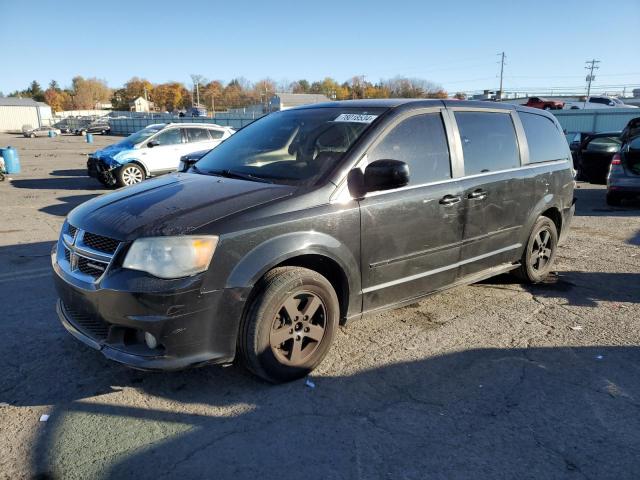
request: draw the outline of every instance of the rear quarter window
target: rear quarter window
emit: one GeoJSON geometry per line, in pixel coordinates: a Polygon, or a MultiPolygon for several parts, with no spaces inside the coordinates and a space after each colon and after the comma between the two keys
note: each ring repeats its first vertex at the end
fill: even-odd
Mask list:
{"type": "Polygon", "coordinates": [[[568,158],[567,146],[567,142],[553,121],[545,116],[529,113],[519,112],[527,140],[529,151],[529,163],[537,163],[564,159],[568,158]]]}

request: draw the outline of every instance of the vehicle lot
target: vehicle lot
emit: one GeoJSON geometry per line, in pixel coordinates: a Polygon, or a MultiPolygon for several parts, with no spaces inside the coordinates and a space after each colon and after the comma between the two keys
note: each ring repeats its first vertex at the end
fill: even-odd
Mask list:
{"type": "Polygon", "coordinates": [[[0,144],[17,147],[24,172],[0,184],[0,283],[3,301],[0,372],[0,473],[8,478],[178,477],[195,478],[499,478],[639,478],[640,466],[640,204],[611,209],[604,203],[605,188],[582,183],[576,191],[578,210],[569,239],[559,252],[558,273],[541,286],[525,287],[507,276],[433,296],[418,304],[357,322],[341,329],[329,356],[313,375],[314,389],[301,381],[281,386],[263,385],[237,367],[209,367],[178,373],[142,373],[112,363],[69,336],[57,322],[48,253],[66,214],[74,206],[106,191],[98,182],[85,176],[85,154],[113,142],[115,137],[96,137],[93,146],[74,136],[29,139],[0,134],[0,144]],[[47,423],[38,422],[41,414],[51,415],[47,423]]]}

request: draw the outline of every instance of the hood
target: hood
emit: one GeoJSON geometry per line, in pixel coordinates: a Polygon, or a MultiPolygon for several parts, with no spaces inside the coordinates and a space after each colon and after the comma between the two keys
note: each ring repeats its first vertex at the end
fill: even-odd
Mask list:
{"type": "Polygon", "coordinates": [[[133,149],[134,145],[124,140],[117,143],[106,147],[93,153],[92,155],[97,158],[102,159],[111,159],[117,154],[121,152],[133,149]]]}
{"type": "Polygon", "coordinates": [[[95,198],[75,208],[68,216],[68,222],[79,228],[98,234],[125,241],[145,236],[160,236],[185,234],[207,224],[233,214],[291,194],[295,191],[294,187],[194,174],[176,173],[160,177],[95,198]]]}

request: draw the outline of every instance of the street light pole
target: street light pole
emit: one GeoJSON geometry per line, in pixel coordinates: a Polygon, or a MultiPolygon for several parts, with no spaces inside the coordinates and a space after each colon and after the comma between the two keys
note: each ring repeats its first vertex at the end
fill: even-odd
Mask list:
{"type": "Polygon", "coordinates": [[[505,53],[504,51],[498,54],[499,55],[501,56],[500,81],[500,85],[498,95],[499,95],[499,99],[502,100],[503,82],[503,76],[505,60],[505,53]]]}

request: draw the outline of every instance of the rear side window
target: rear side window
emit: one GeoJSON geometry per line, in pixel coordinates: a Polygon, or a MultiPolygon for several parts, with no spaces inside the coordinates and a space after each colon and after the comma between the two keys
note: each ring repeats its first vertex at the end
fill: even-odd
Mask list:
{"type": "Polygon", "coordinates": [[[381,142],[376,145],[368,155],[368,163],[378,160],[385,159],[401,160],[409,165],[410,185],[417,185],[451,178],[451,172],[449,150],[441,115],[437,113],[413,116],[401,122],[389,132],[381,142]]]}
{"type": "MultiPolygon", "coordinates": [[[[567,143],[562,137],[561,133],[554,123],[550,119],[543,116],[530,113],[518,112],[522,122],[527,140],[529,151],[529,163],[536,163],[564,159],[568,158],[567,147],[567,143]]],[[[571,141],[579,140],[579,134],[573,133],[571,141]]]]}
{"type": "Polygon", "coordinates": [[[207,129],[203,128],[186,128],[187,138],[187,142],[198,142],[209,141],[210,139],[207,129]]]}
{"type": "Polygon", "coordinates": [[[487,172],[515,168],[521,165],[518,146],[513,123],[509,113],[479,112],[455,112],[455,117],[459,129],[463,150],[465,170],[465,175],[470,175],[487,172]]]}
{"type": "Polygon", "coordinates": [[[210,129],[209,128],[209,133],[212,139],[217,140],[222,138],[224,134],[224,132],[220,130],[210,129]]]}

